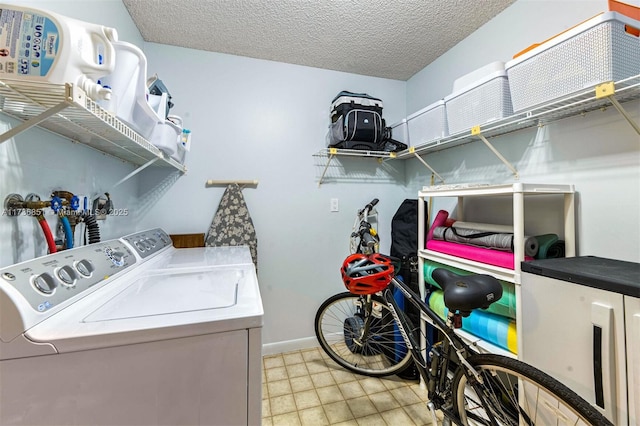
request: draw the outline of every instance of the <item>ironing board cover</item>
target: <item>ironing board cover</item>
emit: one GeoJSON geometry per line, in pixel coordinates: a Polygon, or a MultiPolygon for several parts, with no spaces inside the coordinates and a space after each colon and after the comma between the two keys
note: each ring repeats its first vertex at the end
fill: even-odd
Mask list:
{"type": "Polygon", "coordinates": [[[222,197],[218,208],[214,216],[205,240],[205,246],[236,246],[245,245],[249,247],[253,261],[257,271],[257,238],[254,226],[239,185],[234,183],[229,185],[226,189],[222,197]]]}

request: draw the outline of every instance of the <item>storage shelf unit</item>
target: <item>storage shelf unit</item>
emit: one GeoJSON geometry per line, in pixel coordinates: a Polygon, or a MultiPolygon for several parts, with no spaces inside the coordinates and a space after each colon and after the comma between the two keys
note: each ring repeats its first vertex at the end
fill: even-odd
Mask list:
{"type": "MultiPolygon", "coordinates": [[[[567,258],[576,256],[575,235],[575,191],[573,185],[533,184],[521,183],[513,184],[493,185],[472,184],[464,185],[444,185],[425,187],[418,193],[418,228],[419,283],[421,296],[425,298],[424,261],[429,260],[476,273],[493,275],[500,280],[515,283],[516,307],[521,306],[521,271],[520,262],[524,260],[524,222],[525,216],[524,199],[536,195],[555,195],[563,197],[564,205],[564,228],[565,254],[567,258]],[[470,197],[493,197],[504,196],[512,198],[513,209],[514,253],[515,260],[513,270],[498,267],[425,249],[425,213],[424,201],[432,197],[456,197],[458,201],[457,209],[458,215],[456,219],[463,220],[463,199],[470,197]]],[[[481,351],[505,354],[504,350],[464,332],[459,334],[468,342],[481,351]]],[[[516,308],[516,330],[520,334],[521,315],[520,311],[516,308]]],[[[518,339],[518,353],[521,353],[521,339],[518,339]]]]}
{"type": "MultiPolygon", "coordinates": [[[[503,135],[523,129],[547,124],[555,121],[611,106],[618,108],[617,104],[640,99],[640,74],[614,83],[605,83],[594,88],[586,89],[576,94],[551,101],[544,104],[490,123],[480,126],[479,133],[488,138],[503,135]]],[[[421,154],[433,152],[471,142],[478,139],[477,132],[478,128],[454,134],[441,139],[428,142],[413,147],[397,154],[396,158],[401,159],[413,158],[414,154],[421,154]]],[[[638,124],[632,121],[630,116],[620,111],[630,123],[639,133],[638,124]]]]}
{"type": "Polygon", "coordinates": [[[187,170],[185,166],[172,159],[113,115],[102,108],[89,98],[82,89],[71,84],[57,85],[48,83],[27,81],[0,82],[0,111],[10,116],[22,120],[22,124],[0,135],[0,143],[33,126],[38,126],[74,141],[133,164],[145,167],[151,163],[158,166],[173,168],[183,173],[187,170]]]}

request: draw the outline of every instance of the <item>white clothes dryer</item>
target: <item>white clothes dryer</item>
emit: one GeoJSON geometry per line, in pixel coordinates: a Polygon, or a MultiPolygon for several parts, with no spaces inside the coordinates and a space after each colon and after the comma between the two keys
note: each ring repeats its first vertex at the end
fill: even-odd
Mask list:
{"type": "Polygon", "coordinates": [[[257,280],[248,247],[175,249],[165,231],[154,229],[114,240],[68,250],[4,268],[0,272],[0,424],[132,425],[163,424],[199,424],[216,425],[261,424],[261,333],[263,309],[257,280]]]}

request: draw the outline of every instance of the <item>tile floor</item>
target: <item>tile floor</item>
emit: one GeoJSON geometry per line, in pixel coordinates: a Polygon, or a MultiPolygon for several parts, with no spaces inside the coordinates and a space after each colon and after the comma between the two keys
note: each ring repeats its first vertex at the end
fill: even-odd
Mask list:
{"type": "Polygon", "coordinates": [[[365,425],[369,426],[382,425],[431,425],[431,417],[426,405],[426,390],[421,389],[418,381],[407,381],[394,376],[383,378],[372,378],[351,373],[336,364],[320,348],[315,348],[263,357],[262,398],[262,422],[263,426],[308,425],[365,425]]]}

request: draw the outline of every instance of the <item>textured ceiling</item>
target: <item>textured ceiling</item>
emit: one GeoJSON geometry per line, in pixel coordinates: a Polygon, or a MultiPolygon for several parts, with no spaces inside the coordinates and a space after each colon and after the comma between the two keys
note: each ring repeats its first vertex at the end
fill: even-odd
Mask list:
{"type": "Polygon", "coordinates": [[[515,0],[122,0],[145,41],[340,71],[364,75],[403,80],[408,79],[511,4],[515,0]]]}

